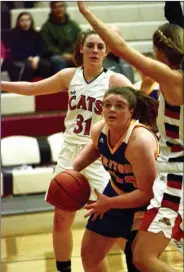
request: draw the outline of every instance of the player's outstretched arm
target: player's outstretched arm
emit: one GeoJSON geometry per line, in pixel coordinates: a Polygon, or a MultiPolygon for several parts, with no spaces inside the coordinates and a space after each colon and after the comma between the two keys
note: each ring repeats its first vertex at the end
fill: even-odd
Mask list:
{"type": "Polygon", "coordinates": [[[30,96],[43,95],[55,93],[59,92],[63,90],[67,89],[74,74],[75,70],[75,68],[66,68],[68,69],[64,69],[56,74],[55,75],[43,80],[36,82],[12,82],[2,81],[0,86],[1,90],[13,93],[30,96]]]}

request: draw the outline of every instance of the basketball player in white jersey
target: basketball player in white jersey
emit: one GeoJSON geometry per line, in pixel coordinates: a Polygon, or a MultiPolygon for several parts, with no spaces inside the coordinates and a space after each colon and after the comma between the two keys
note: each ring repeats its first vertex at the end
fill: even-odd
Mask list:
{"type": "Polygon", "coordinates": [[[78,5],[80,11],[100,36],[107,44],[112,52],[123,58],[137,69],[160,84],[159,111],[157,124],[161,136],[160,143],[160,155],[158,159],[158,175],[153,186],[154,195],[151,201],[137,237],[134,250],[134,263],[140,271],[157,272],[171,272],[175,270],[157,258],[164,251],[172,238],[179,240],[184,237],[183,224],[183,162],[184,158],[183,133],[183,116],[184,112],[183,89],[183,73],[182,69],[184,62],[184,29],[178,25],[166,23],[158,28],[153,35],[153,44],[156,60],[149,59],[128,45],[124,39],[112,31],[90,11],[85,3],[80,1],[78,5]]]}
{"type": "MultiPolygon", "coordinates": [[[[43,95],[55,93],[68,89],[69,97],[68,106],[68,110],[65,121],[64,143],[61,150],[55,172],[56,174],[65,169],[72,169],[72,161],[76,156],[90,140],[90,130],[92,125],[97,121],[102,120],[102,101],[106,90],[114,86],[132,86],[131,82],[124,76],[102,68],[102,63],[107,53],[107,49],[106,45],[98,35],[92,30],[87,30],[81,34],[76,44],[74,51],[74,56],[77,68],[66,68],[49,78],[41,81],[32,83],[26,82],[1,82],[1,88],[5,91],[11,92],[23,95],[43,95]]],[[[76,212],[67,212],[55,208],[54,217],[53,238],[53,242],[56,260],[57,271],[64,272],[71,272],[72,237],[71,227],[75,218],[76,212]]],[[[102,192],[108,182],[109,176],[103,167],[100,161],[97,161],[84,170],[83,173],[90,183],[92,193],[95,187],[98,191],[102,192]]],[[[91,194],[90,200],[95,200],[95,196],[91,194]]]]}

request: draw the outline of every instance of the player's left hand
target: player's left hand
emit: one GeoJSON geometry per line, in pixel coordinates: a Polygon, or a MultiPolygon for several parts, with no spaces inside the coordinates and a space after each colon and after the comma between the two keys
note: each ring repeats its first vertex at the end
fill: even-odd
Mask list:
{"type": "Polygon", "coordinates": [[[110,209],[109,204],[109,200],[110,198],[105,195],[100,193],[96,190],[94,190],[95,194],[96,194],[97,198],[96,202],[92,203],[93,204],[88,204],[84,206],[85,209],[90,210],[85,216],[86,217],[93,215],[92,221],[96,220],[97,217],[100,217],[101,220],[104,214],[104,213],[110,209]]]}

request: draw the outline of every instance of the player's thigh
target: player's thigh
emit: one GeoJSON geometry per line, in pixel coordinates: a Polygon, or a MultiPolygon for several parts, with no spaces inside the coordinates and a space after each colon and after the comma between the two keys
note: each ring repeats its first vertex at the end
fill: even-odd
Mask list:
{"type": "Polygon", "coordinates": [[[149,231],[139,230],[135,238],[133,246],[133,250],[134,256],[146,256],[147,258],[150,257],[158,257],[165,249],[168,245],[170,241],[170,239],[166,237],[165,236],[163,232],[155,233],[149,231]]]}
{"type": "Polygon", "coordinates": [[[59,154],[57,164],[55,168],[54,175],[54,176],[62,171],[66,169],[72,169],[72,163],[74,159],[77,155],[78,154],[77,151],[78,150],[76,145],[71,145],[65,142],[63,142],[62,145],[61,150],[59,154]]]}

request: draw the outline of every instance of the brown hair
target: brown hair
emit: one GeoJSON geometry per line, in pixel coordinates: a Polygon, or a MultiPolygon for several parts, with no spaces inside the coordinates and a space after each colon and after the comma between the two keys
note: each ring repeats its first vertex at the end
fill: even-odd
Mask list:
{"type": "Polygon", "coordinates": [[[33,18],[31,14],[32,13],[26,12],[22,12],[17,16],[16,23],[16,28],[20,28],[19,21],[20,21],[22,16],[26,15],[30,17],[31,22],[30,29],[31,31],[35,31],[35,27],[33,18]]]}
{"type": "Polygon", "coordinates": [[[184,29],[181,27],[175,24],[166,23],[158,28],[154,33],[153,36],[153,43],[157,48],[162,50],[168,59],[171,65],[175,65],[179,67],[181,63],[184,56],[184,29]]]}
{"type": "Polygon", "coordinates": [[[104,98],[105,99],[108,95],[112,94],[119,95],[126,99],[127,100],[129,104],[129,108],[134,110],[132,117],[132,118],[137,119],[143,124],[148,125],[153,128],[155,127],[156,120],[158,113],[158,101],[147,95],[143,92],[141,91],[137,91],[133,88],[128,86],[124,87],[115,87],[111,88],[105,93],[104,98]]]}
{"type": "Polygon", "coordinates": [[[97,33],[92,29],[88,29],[80,33],[80,35],[79,35],[77,40],[74,46],[73,54],[74,56],[74,60],[76,67],[82,66],[83,64],[83,56],[80,52],[80,50],[83,46],[88,36],[95,34],[97,33]]]}

